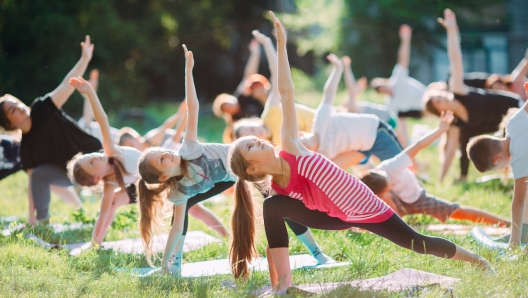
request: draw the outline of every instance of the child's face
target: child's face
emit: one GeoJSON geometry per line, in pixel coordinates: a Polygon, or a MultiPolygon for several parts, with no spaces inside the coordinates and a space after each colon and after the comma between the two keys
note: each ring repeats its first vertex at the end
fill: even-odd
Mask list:
{"type": "Polygon", "coordinates": [[[254,137],[244,137],[241,141],[237,143],[237,148],[241,153],[245,160],[257,167],[264,164],[275,157],[275,148],[268,142],[262,139],[254,137]]]}
{"type": "Polygon", "coordinates": [[[175,152],[171,150],[156,150],[148,153],[145,158],[146,162],[158,172],[160,173],[160,176],[166,175],[168,178],[176,175],[174,173],[181,173],[180,166],[181,168],[181,157],[175,152]]]}
{"type": "Polygon", "coordinates": [[[94,178],[94,182],[97,183],[102,179],[103,179],[107,172],[108,166],[108,157],[103,153],[98,152],[94,153],[86,154],[81,157],[78,162],[80,167],[88,174],[94,178]]]}
{"type": "Polygon", "coordinates": [[[391,185],[387,185],[387,186],[381,193],[377,194],[379,198],[386,202],[391,200],[392,199],[392,195],[390,191],[391,191],[391,185]]]}
{"type": "Polygon", "coordinates": [[[241,127],[238,129],[238,133],[240,137],[249,136],[254,136],[258,138],[264,139],[268,140],[268,133],[265,127],[261,126],[256,123],[254,124],[249,124],[246,126],[241,127]]]}

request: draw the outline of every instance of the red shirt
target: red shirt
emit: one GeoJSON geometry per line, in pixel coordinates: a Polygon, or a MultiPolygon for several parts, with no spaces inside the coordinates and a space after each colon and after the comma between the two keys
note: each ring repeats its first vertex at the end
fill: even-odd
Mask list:
{"type": "Polygon", "coordinates": [[[363,183],[318,153],[302,156],[296,156],[284,151],[280,151],[279,155],[287,161],[290,166],[290,181],[284,189],[272,181],[272,188],[279,194],[288,196],[302,201],[308,209],[321,211],[347,222],[375,223],[384,222],[395,213],[386,203],[379,198],[363,183]]]}

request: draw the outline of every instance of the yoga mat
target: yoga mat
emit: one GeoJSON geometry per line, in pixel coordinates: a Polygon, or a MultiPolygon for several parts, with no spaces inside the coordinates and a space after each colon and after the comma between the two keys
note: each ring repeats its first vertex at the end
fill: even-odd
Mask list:
{"type": "MultiPolygon", "coordinates": [[[[101,249],[112,249],[116,251],[124,253],[137,254],[145,253],[141,238],[135,238],[133,239],[127,239],[116,241],[103,242],[101,249]]],[[[183,251],[187,252],[201,248],[212,243],[221,243],[221,240],[199,231],[191,231],[187,233],[184,245],[183,251]]],[[[33,240],[47,249],[56,247],[62,249],[69,250],[69,254],[73,256],[77,256],[91,247],[91,242],[84,242],[71,244],[57,245],[48,243],[34,235],[30,234],[29,233],[28,238],[33,240]]],[[[152,248],[155,253],[160,252],[164,250],[168,235],[166,233],[161,235],[155,235],[153,238],[153,246],[152,248]]]]}
{"type": "Polygon", "coordinates": [[[0,222],[8,223],[16,221],[19,221],[20,219],[19,217],[15,216],[0,216],[0,222]]]}
{"type": "MultiPolygon", "coordinates": [[[[501,242],[496,240],[498,239],[492,237],[484,230],[479,227],[475,227],[471,230],[470,234],[476,241],[478,243],[488,248],[493,249],[500,250],[504,250],[508,249],[508,242],[501,242]]],[[[527,244],[522,244],[523,248],[527,244]]],[[[507,232],[510,232],[509,228],[507,232]]]]}
{"type": "MultiPolygon", "coordinates": [[[[295,287],[304,291],[315,294],[320,294],[328,292],[345,285],[358,288],[363,291],[368,290],[381,291],[385,290],[391,292],[401,291],[413,287],[419,286],[438,285],[443,288],[447,288],[452,286],[461,279],[448,277],[409,268],[405,268],[388,275],[376,278],[346,282],[296,285],[295,287]]],[[[254,291],[253,292],[254,295],[261,295],[271,290],[271,286],[267,286],[254,291]]]]}
{"type": "MultiPolygon", "coordinates": [[[[413,229],[418,230],[424,230],[430,232],[435,232],[447,234],[463,235],[467,235],[474,227],[469,225],[447,224],[431,224],[433,225],[419,226],[413,226],[413,229]]],[[[504,227],[483,226],[478,228],[480,228],[488,234],[493,235],[500,235],[505,234],[510,232],[510,228],[504,227]]]]}
{"type": "MultiPolygon", "coordinates": [[[[231,274],[229,259],[216,260],[182,264],[182,277],[198,277],[209,276],[219,274],[231,274]]],[[[320,269],[338,267],[349,265],[349,262],[334,263],[334,264],[317,265],[317,261],[310,255],[305,254],[301,255],[290,256],[290,266],[292,270],[297,269],[320,269]]],[[[117,271],[123,271],[133,273],[131,274],[144,277],[149,275],[158,268],[116,268],[117,271]]],[[[250,266],[252,271],[268,271],[268,264],[266,258],[261,257],[254,259],[250,266]]]]}
{"type": "MultiPolygon", "coordinates": [[[[66,231],[78,229],[91,228],[94,226],[90,224],[76,223],[72,223],[74,224],[51,224],[47,226],[47,227],[51,228],[54,232],[55,233],[62,233],[66,231]]],[[[2,235],[7,237],[8,236],[12,234],[13,232],[18,231],[26,227],[26,224],[18,224],[12,228],[10,224],[6,224],[2,230],[2,235]]]]}

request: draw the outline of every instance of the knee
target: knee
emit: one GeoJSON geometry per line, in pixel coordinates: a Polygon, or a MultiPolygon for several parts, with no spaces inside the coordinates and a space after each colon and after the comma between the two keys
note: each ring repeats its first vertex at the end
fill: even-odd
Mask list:
{"type": "Polygon", "coordinates": [[[263,206],[263,210],[264,214],[271,212],[276,212],[280,210],[281,201],[288,197],[286,197],[282,195],[276,195],[271,197],[264,200],[263,206]]]}

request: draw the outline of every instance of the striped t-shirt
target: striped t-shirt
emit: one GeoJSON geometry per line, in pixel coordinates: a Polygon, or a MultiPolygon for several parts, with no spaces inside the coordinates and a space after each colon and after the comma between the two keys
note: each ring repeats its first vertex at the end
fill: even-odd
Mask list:
{"type": "Polygon", "coordinates": [[[363,183],[321,155],[316,153],[310,155],[296,156],[281,150],[279,155],[286,160],[290,166],[290,179],[288,184],[284,189],[272,181],[272,188],[279,194],[303,201],[307,208],[327,213],[330,217],[336,217],[347,222],[377,223],[387,221],[395,212],[383,201],[379,198],[363,183]]]}

